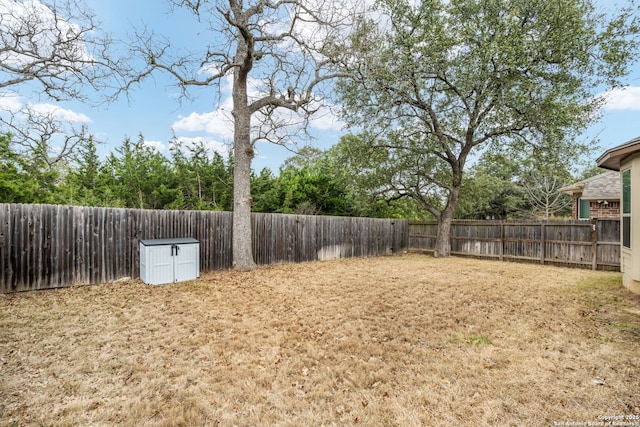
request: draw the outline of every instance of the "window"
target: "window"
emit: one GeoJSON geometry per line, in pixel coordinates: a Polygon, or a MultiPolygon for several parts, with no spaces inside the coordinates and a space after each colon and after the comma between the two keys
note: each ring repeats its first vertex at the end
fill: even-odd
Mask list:
{"type": "Polygon", "coordinates": [[[582,220],[583,219],[590,219],[590,201],[581,199],[579,199],[578,202],[578,218],[582,220]]]}
{"type": "Polygon", "coordinates": [[[622,232],[623,246],[630,249],[631,233],[631,170],[626,170],[622,172],[622,232]]]}

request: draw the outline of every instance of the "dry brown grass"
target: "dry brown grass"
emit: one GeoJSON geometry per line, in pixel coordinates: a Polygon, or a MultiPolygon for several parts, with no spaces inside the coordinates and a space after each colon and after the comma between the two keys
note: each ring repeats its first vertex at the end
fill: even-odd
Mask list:
{"type": "Polygon", "coordinates": [[[154,287],[134,282],[0,296],[0,425],[251,426],[279,425],[302,426],[346,426],[551,425],[562,422],[597,422],[607,415],[640,416],[640,298],[620,287],[620,274],[460,258],[436,259],[418,254],[399,257],[360,259],[266,267],[250,273],[218,272],[192,282],[154,287]],[[595,385],[593,378],[603,379],[606,385],[595,385]]]}

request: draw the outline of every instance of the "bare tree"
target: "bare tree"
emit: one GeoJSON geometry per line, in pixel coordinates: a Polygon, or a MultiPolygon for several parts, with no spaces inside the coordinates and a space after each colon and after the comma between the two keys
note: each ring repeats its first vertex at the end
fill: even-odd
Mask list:
{"type": "Polygon", "coordinates": [[[105,89],[106,82],[110,80],[117,68],[106,53],[112,41],[107,37],[97,35],[98,26],[91,11],[80,2],[74,0],[21,2],[9,0],[0,0],[0,89],[13,89],[19,85],[35,83],[31,88],[34,93],[43,93],[52,100],[75,99],[86,99],[88,85],[98,90],[105,89]]]}
{"type": "Polygon", "coordinates": [[[39,160],[39,164],[46,165],[46,170],[52,170],[59,166],[74,161],[77,154],[77,148],[89,138],[88,119],[85,115],[78,115],[49,104],[42,104],[37,106],[33,105],[22,106],[19,111],[3,110],[6,114],[2,119],[3,124],[6,125],[11,136],[11,142],[17,152],[24,153],[39,160]]]}
{"type": "Polygon", "coordinates": [[[571,205],[571,198],[558,190],[566,184],[559,176],[553,173],[545,173],[534,170],[529,173],[522,185],[525,191],[526,198],[531,205],[533,213],[541,215],[543,219],[548,220],[553,215],[559,211],[568,207],[571,205]]]}
{"type": "Polygon", "coordinates": [[[127,91],[156,72],[166,72],[174,78],[184,97],[189,97],[188,89],[194,87],[215,87],[220,94],[220,84],[226,77],[233,77],[232,88],[234,137],[233,142],[234,169],[233,266],[240,270],[251,270],[256,268],[252,253],[250,174],[256,141],[266,141],[278,144],[286,144],[292,141],[291,136],[305,131],[310,116],[317,111],[325,94],[327,80],[343,75],[335,71],[335,65],[332,60],[350,22],[350,17],[343,3],[334,3],[330,0],[309,1],[297,0],[221,0],[217,1],[195,0],[169,0],[170,7],[187,9],[210,38],[204,37],[194,40],[194,44],[201,43],[198,50],[175,46],[166,38],[147,28],[135,31],[132,54],[146,61],[144,69],[134,76],[126,87],[127,91]]]}
{"type": "Polygon", "coordinates": [[[2,99],[0,111],[0,129],[13,135],[12,141],[28,153],[44,153],[48,163],[56,163],[71,156],[79,141],[85,138],[87,133],[86,118],[61,114],[65,111],[61,107],[46,103],[73,99],[86,101],[91,95],[91,89],[99,92],[111,86],[116,88],[119,71],[119,66],[108,51],[112,43],[110,37],[100,34],[94,15],[83,3],[73,0],[52,0],[28,1],[0,0],[0,95],[2,99]],[[28,102],[22,102],[23,96],[28,102]]]}

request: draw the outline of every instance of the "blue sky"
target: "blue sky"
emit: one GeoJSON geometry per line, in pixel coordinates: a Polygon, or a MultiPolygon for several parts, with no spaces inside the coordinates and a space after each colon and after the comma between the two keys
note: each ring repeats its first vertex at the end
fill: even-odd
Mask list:
{"type": "MultiPolygon", "coordinates": [[[[139,133],[143,134],[147,143],[168,154],[169,142],[174,135],[185,140],[202,139],[214,149],[224,152],[229,148],[232,138],[231,125],[227,119],[231,107],[227,83],[223,82],[220,98],[212,87],[193,92],[194,102],[179,103],[176,96],[178,92],[167,75],[157,74],[132,93],[129,101],[123,97],[113,104],[92,107],[76,102],[62,103],[63,108],[76,114],[86,122],[97,140],[104,142],[99,149],[103,153],[111,152],[126,137],[137,138],[139,133]]],[[[104,30],[112,33],[116,37],[124,39],[133,26],[140,27],[143,23],[167,35],[175,43],[188,45],[204,35],[195,31],[192,17],[184,12],[167,13],[166,2],[161,0],[87,0],[88,6],[94,11],[104,30]]],[[[636,66],[633,73],[629,77],[627,90],[611,94],[601,121],[593,126],[583,137],[588,139],[598,136],[601,149],[592,154],[594,160],[602,151],[625,142],[640,135],[640,67],[636,66]]],[[[311,141],[311,145],[325,149],[336,143],[348,130],[326,113],[312,122],[311,130],[316,139],[311,141]]],[[[253,166],[256,171],[269,166],[274,172],[292,153],[284,148],[270,144],[259,144],[253,166]]]]}

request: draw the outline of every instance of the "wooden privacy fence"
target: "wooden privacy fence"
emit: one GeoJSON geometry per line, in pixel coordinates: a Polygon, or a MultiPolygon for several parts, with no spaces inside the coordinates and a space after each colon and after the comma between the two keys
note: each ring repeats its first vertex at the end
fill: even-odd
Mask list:
{"type": "MultiPolygon", "coordinates": [[[[0,204],[0,292],[11,292],[110,282],[125,277],[139,277],[139,239],[194,237],[200,241],[200,271],[204,272],[230,268],[232,263],[231,243],[232,213],[205,211],[170,211],[100,208],[48,205],[0,204]]],[[[403,220],[271,214],[252,214],[254,260],[260,264],[265,264],[386,255],[406,250],[408,246],[408,222],[403,220]]]]}
{"type": "MultiPolygon", "coordinates": [[[[491,258],[503,260],[518,260],[548,264],[568,265],[594,269],[601,269],[620,271],[620,219],[599,219],[590,221],[527,221],[523,222],[499,221],[454,221],[451,232],[451,254],[491,258]]],[[[409,249],[429,252],[434,250],[438,224],[434,221],[410,221],[409,226],[409,249]]]]}

